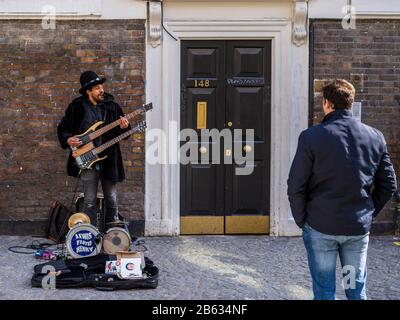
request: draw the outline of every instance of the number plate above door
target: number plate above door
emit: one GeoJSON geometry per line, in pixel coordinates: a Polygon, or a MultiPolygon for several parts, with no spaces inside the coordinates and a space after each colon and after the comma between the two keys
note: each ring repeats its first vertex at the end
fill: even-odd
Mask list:
{"type": "Polygon", "coordinates": [[[216,80],[214,79],[195,79],[193,80],[189,80],[189,81],[188,85],[195,88],[203,88],[216,87],[216,80]]]}

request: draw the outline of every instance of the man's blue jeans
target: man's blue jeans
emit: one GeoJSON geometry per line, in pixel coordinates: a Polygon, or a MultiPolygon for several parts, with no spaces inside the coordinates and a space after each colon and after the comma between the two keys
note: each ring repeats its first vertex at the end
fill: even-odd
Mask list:
{"type": "Polygon", "coordinates": [[[312,228],[306,223],[303,227],[303,238],[308,257],[308,261],[312,279],[314,298],[316,300],[334,300],[336,287],[336,269],[337,255],[339,254],[342,270],[345,293],[349,300],[366,300],[366,288],[367,270],[366,266],[368,242],[369,242],[369,233],[359,236],[339,236],[323,234],[312,228]]]}

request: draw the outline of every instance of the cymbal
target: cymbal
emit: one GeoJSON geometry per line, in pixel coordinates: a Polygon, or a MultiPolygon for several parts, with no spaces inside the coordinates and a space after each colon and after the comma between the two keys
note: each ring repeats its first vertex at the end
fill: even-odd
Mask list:
{"type": "Polygon", "coordinates": [[[78,212],[72,215],[71,216],[68,221],[68,226],[70,230],[75,224],[81,223],[90,224],[90,219],[88,215],[82,212],[78,212]]]}

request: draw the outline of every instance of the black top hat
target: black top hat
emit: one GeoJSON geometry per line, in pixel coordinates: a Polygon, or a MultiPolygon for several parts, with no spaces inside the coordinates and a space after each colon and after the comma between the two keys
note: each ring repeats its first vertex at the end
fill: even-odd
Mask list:
{"type": "Polygon", "coordinates": [[[80,78],[81,88],[79,89],[79,93],[84,94],[87,90],[96,85],[104,83],[107,79],[103,77],[99,77],[94,71],[86,71],[81,74],[80,78]]]}

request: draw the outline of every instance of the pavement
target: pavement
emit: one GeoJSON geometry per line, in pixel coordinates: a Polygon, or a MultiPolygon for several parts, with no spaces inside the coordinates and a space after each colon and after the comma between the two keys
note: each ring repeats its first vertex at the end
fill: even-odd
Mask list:
{"type": "MultiPolygon", "coordinates": [[[[32,288],[30,282],[34,265],[42,262],[31,255],[16,254],[7,250],[10,246],[30,244],[38,238],[14,236],[0,236],[0,259],[2,266],[0,277],[0,300],[32,299],[71,300],[91,300],[106,299],[127,300],[158,299],[162,300],[179,299],[217,300],[224,299],[233,300],[237,299],[300,300],[312,299],[311,281],[304,246],[301,237],[241,236],[191,236],[169,237],[143,237],[147,249],[146,256],[153,260],[160,270],[159,284],[156,289],[138,289],[122,291],[104,292],[89,288],[47,290],[40,288],[32,288]]],[[[368,299],[400,299],[400,247],[393,244],[394,238],[390,236],[371,237],[368,254],[368,276],[367,291],[368,299]]],[[[342,300],[346,299],[340,282],[338,262],[337,289],[337,299],[342,300]]]]}

